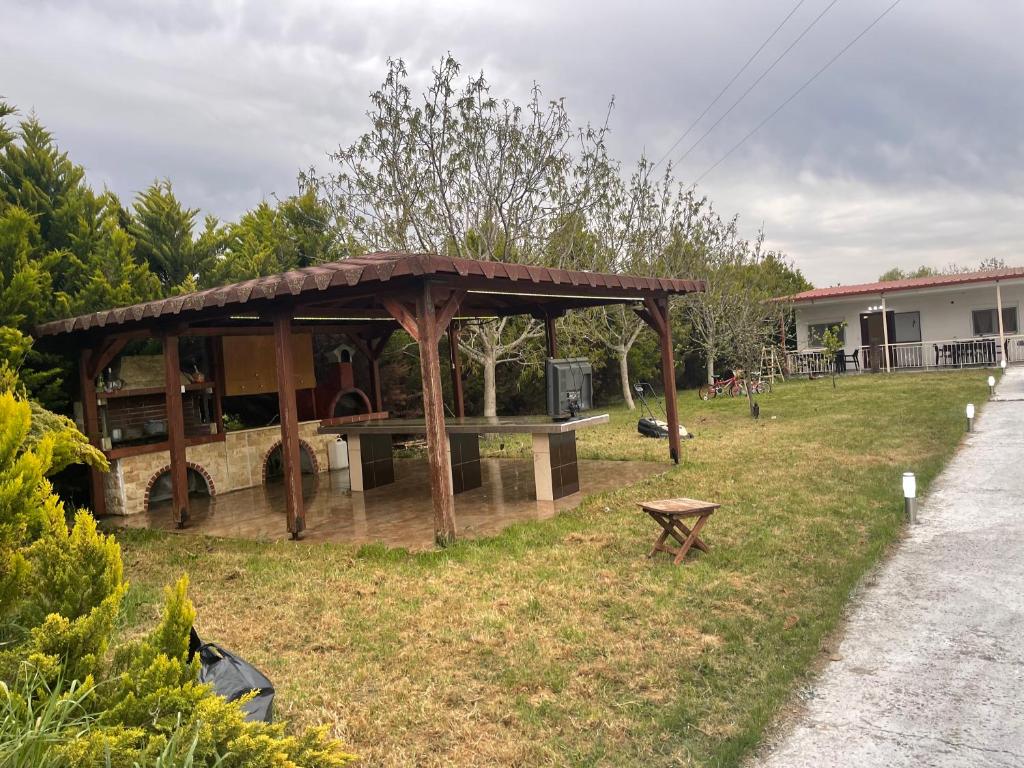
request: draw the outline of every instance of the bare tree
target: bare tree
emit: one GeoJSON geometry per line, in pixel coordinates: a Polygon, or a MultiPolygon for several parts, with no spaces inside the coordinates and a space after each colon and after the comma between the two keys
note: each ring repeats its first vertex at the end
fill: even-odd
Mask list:
{"type": "Polygon", "coordinates": [[[770,282],[763,279],[766,263],[780,261],[781,255],[775,252],[766,252],[764,248],[764,234],[762,230],[753,241],[735,239],[722,256],[718,274],[719,293],[724,296],[728,311],[724,317],[724,329],[728,344],[726,356],[744,381],[751,415],[756,417],[752,375],[760,372],[761,362],[765,348],[773,342],[776,330],[775,321],[779,307],[771,303],[772,292],[770,282]]]}
{"type": "Polygon", "coordinates": [[[706,198],[697,198],[691,189],[687,194],[682,216],[675,231],[673,244],[666,254],[667,268],[670,274],[701,279],[706,286],[703,292],[689,294],[680,305],[681,318],[689,325],[691,344],[702,353],[706,361],[708,384],[714,383],[715,364],[729,348],[729,316],[737,299],[729,269],[735,259],[737,246],[741,242],[737,232],[737,218],[723,222],[706,198]]]}
{"type": "MultiPolygon", "coordinates": [[[[689,196],[674,182],[670,166],[659,180],[653,177],[654,165],[642,157],[627,184],[622,178],[617,164],[609,163],[605,171],[594,175],[602,180],[604,192],[594,199],[588,229],[594,240],[592,261],[594,268],[608,272],[647,275],[668,273],[666,255],[688,207],[689,196]]],[[[612,352],[617,362],[623,399],[630,411],[634,408],[629,373],[629,354],[646,325],[630,306],[620,304],[596,308],[581,316],[582,322],[575,324],[577,333],[590,342],[600,344],[612,352]]]]}
{"type": "MultiPolygon", "coordinates": [[[[413,97],[406,68],[402,60],[389,60],[387,75],[381,87],[371,95],[370,128],[352,144],[330,155],[336,170],[324,176],[311,170],[299,179],[303,186],[313,187],[366,248],[435,252],[476,259],[562,266],[562,249],[550,247],[559,226],[567,217],[583,215],[600,189],[594,182],[595,169],[602,169],[606,128],[574,127],[561,100],[544,102],[536,83],[525,106],[495,97],[482,73],[460,83],[460,65],[449,54],[432,71],[432,81],[420,100],[413,97]]],[[[501,320],[469,324],[460,341],[461,349],[484,370],[484,415],[496,415],[495,375],[497,365],[520,359],[529,341],[543,332],[534,320],[501,320]]]]}

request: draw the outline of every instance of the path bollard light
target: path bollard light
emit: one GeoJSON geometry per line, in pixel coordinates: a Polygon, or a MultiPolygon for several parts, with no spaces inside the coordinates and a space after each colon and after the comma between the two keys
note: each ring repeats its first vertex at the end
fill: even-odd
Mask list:
{"type": "Polygon", "coordinates": [[[914,472],[904,472],[902,481],[905,500],[905,513],[907,521],[911,524],[917,524],[916,479],[914,472]]]}
{"type": "Polygon", "coordinates": [[[990,389],[990,397],[994,397],[995,377],[989,374],[987,381],[988,385],[990,389]]]}
{"type": "Polygon", "coordinates": [[[1007,367],[1007,362],[1005,358],[1000,361],[1000,365],[1003,371],[1005,371],[1007,367]]]}
{"type": "Polygon", "coordinates": [[[975,415],[975,407],[973,403],[968,403],[966,407],[967,427],[967,432],[973,432],[973,422],[975,415]]]}

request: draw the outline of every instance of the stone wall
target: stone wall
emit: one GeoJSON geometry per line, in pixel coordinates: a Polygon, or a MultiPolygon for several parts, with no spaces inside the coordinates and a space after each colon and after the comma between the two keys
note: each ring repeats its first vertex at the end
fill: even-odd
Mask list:
{"type": "MultiPolygon", "coordinates": [[[[263,484],[266,461],[272,450],[280,444],[280,428],[275,426],[262,428],[228,432],[224,441],[192,446],[186,449],[187,464],[205,479],[212,495],[263,484]]],[[[150,490],[158,477],[169,469],[169,450],[119,458],[111,462],[111,469],[104,479],[108,514],[128,515],[146,512],[150,490]]],[[[336,438],[332,436],[318,434],[319,420],[299,423],[300,441],[312,458],[314,471],[321,472],[328,470],[328,445],[336,438]]]]}

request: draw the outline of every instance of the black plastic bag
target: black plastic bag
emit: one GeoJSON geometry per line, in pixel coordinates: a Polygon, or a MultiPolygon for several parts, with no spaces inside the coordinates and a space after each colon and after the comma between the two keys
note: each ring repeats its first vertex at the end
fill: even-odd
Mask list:
{"type": "Polygon", "coordinates": [[[247,721],[257,721],[272,722],[273,712],[274,687],[270,680],[252,665],[223,648],[213,643],[202,643],[194,628],[190,632],[189,661],[198,653],[200,661],[199,682],[211,684],[214,691],[229,701],[235,701],[255,690],[257,695],[242,706],[247,721]]]}

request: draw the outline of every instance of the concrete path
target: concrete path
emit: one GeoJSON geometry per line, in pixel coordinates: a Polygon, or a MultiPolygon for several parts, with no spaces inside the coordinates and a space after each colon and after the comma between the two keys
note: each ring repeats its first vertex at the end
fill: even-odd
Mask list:
{"type": "Polygon", "coordinates": [[[753,764],[767,768],[854,766],[1024,766],[1024,401],[1024,367],[1010,368],[997,388],[997,400],[980,405],[975,431],[942,474],[919,509],[920,522],[856,600],[835,662],[831,663],[806,696],[806,712],[753,764]]]}

